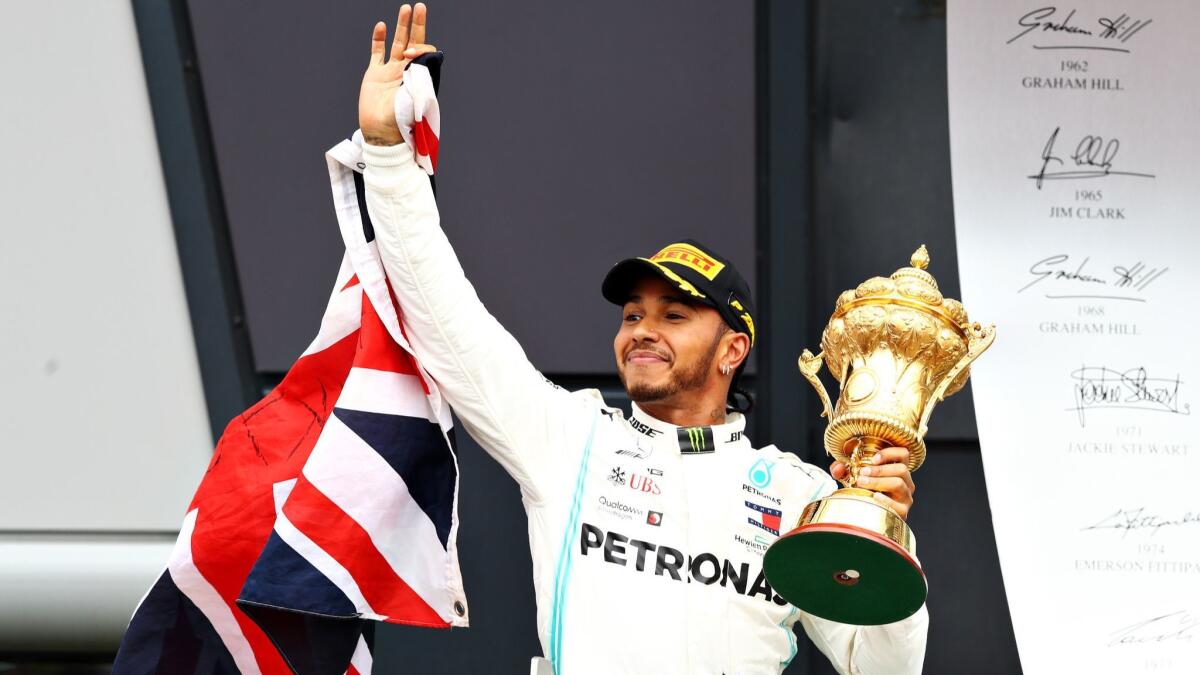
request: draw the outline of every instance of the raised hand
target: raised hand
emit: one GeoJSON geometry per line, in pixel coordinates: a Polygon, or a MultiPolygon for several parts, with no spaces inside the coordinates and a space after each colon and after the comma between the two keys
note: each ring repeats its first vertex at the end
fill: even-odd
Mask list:
{"type": "Polygon", "coordinates": [[[359,124],[366,142],[373,145],[396,145],[404,141],[397,124],[394,109],[394,98],[403,80],[404,70],[408,63],[422,54],[435,51],[435,46],[425,43],[428,11],[424,3],[417,3],[415,7],[405,4],[401,6],[394,36],[389,55],[385,46],[387,31],[385,23],[381,21],[375,25],[372,33],[370,61],[361,85],[359,103],[359,124]]]}

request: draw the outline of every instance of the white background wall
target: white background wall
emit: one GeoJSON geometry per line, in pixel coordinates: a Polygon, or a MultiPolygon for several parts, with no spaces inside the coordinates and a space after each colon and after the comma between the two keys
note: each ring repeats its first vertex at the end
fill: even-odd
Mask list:
{"type": "Polygon", "coordinates": [[[0,326],[0,648],[28,647],[11,643],[18,632],[29,640],[30,611],[45,607],[52,624],[54,613],[90,616],[91,630],[119,634],[140,596],[164,564],[169,545],[211,453],[212,443],[131,6],[126,0],[61,1],[0,4],[0,149],[0,326]],[[151,532],[162,533],[155,545],[146,545],[151,532]]]}

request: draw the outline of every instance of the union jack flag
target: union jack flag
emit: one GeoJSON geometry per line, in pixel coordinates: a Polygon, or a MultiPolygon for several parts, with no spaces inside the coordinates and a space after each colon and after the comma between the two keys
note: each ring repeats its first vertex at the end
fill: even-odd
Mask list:
{"type": "MultiPolygon", "coordinates": [[[[113,673],[318,673],[367,675],[371,669],[369,620],[439,628],[467,626],[468,618],[456,548],[458,474],[450,409],[413,356],[401,326],[401,313],[388,284],[365,205],[360,134],[326,153],[336,212],[347,250],[317,337],[271,393],[228,424],[188,510],[166,569],[141,602],[130,623],[114,665],[113,673]]],[[[436,99],[430,91],[411,97],[424,108],[420,133],[407,133],[431,174],[436,158],[436,99]]],[[[424,81],[433,86],[440,53],[410,64],[434,70],[424,81]]]]}

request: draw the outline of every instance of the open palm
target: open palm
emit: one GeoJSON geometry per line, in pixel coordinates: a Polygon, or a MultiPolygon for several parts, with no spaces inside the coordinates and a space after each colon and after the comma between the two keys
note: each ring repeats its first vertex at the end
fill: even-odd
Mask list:
{"type": "Polygon", "coordinates": [[[394,101],[396,93],[403,81],[404,69],[415,58],[425,53],[436,51],[435,47],[425,43],[428,11],[424,3],[417,3],[415,7],[405,4],[401,6],[394,37],[389,56],[385,46],[387,30],[385,22],[378,22],[373,28],[370,61],[361,85],[359,103],[359,125],[367,142],[373,145],[395,145],[403,141],[395,116],[394,101]]]}

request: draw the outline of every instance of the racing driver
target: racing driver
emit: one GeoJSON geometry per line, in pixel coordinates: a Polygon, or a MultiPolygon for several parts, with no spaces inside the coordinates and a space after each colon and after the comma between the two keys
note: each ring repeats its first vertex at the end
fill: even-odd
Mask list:
{"type": "MultiPolygon", "coordinates": [[[[762,575],[765,548],[798,518],[805,504],[836,489],[831,475],[773,446],[753,449],[730,391],[755,341],[754,308],[748,286],[731,262],[696,241],[674,242],[648,258],[631,258],[615,265],[601,284],[604,297],[622,308],[613,347],[618,374],[634,404],[629,417],[606,405],[596,390],[568,392],[548,382],[529,361],[518,344],[480,303],[442,229],[430,182],[397,128],[392,102],[407,60],[434,48],[426,44],[427,8],[402,6],[390,59],[385,59],[386,25],[375,25],[371,59],[360,93],[359,113],[364,139],[366,200],[387,274],[404,314],[405,329],[415,352],[469,432],[518,483],[527,515],[541,646],[557,675],[633,673],[780,673],[797,653],[796,622],[841,674],[890,675],[921,672],[927,632],[927,610],[894,624],[867,627],[839,624],[803,613],[776,594],[762,575]],[[638,598],[645,611],[630,610],[629,598],[638,598]]],[[[888,448],[863,482],[903,516],[911,506],[913,488],[904,448],[888,448]]],[[[834,464],[833,475],[844,476],[845,466],[834,464]]]]}

